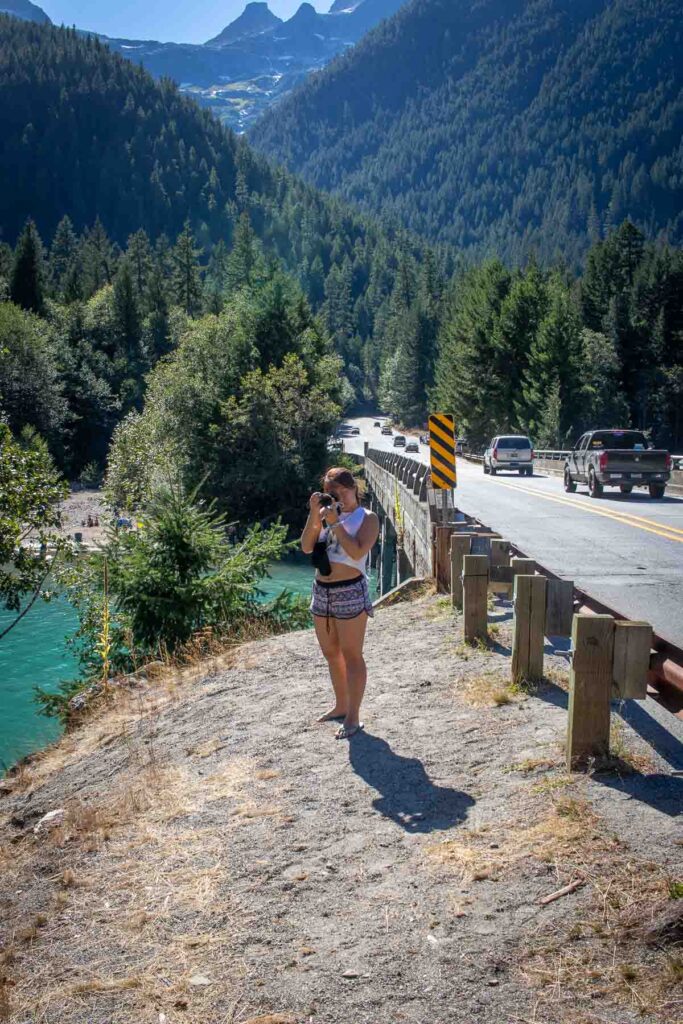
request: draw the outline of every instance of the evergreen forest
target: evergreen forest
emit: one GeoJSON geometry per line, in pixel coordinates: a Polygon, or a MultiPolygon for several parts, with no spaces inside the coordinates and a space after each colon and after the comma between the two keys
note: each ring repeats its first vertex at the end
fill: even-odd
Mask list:
{"type": "Polygon", "coordinates": [[[649,237],[628,219],[591,245],[578,276],[565,261],[466,259],[448,247],[435,248],[359,214],[277,169],[166,83],[156,84],[145,72],[72,31],[1,19],[0,80],[4,188],[0,191],[0,415],[15,437],[37,431],[67,478],[105,484],[116,507],[142,507],[163,479],[216,499],[222,512],[245,522],[280,515],[295,521],[325,461],[327,439],[344,412],[361,405],[382,409],[407,426],[423,423],[430,408],[449,409],[474,446],[501,430],[529,430],[538,446],[565,446],[591,425],[638,426],[662,445],[683,448],[683,259],[679,248],[649,237]]]}
{"type": "Polygon", "coordinates": [[[560,260],[576,270],[583,266],[588,248],[629,219],[649,238],[680,245],[683,240],[683,82],[682,75],[683,25],[679,0],[414,0],[317,75],[312,76],[258,122],[249,135],[258,148],[310,182],[435,242],[447,243],[479,259],[497,257],[516,266],[534,257],[547,266],[560,260]]]}

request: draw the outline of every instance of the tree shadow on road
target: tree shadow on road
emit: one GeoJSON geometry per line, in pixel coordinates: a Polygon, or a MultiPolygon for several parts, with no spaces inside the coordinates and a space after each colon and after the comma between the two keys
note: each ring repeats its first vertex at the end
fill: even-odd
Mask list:
{"type": "Polygon", "coordinates": [[[368,785],[379,792],[380,796],[374,800],[372,806],[380,813],[411,833],[426,833],[452,828],[466,819],[469,810],[476,802],[469,794],[445,787],[436,786],[430,779],[421,761],[414,757],[404,757],[395,753],[386,741],[366,732],[359,732],[350,741],[349,757],[352,768],[368,785]]]}

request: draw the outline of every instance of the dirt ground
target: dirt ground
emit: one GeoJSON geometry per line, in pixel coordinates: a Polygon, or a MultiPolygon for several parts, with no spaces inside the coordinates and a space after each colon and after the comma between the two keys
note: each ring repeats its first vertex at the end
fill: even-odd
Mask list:
{"type": "Polygon", "coordinates": [[[314,721],[330,705],[326,669],[310,630],[252,643],[212,666],[152,680],[120,693],[110,706],[4,782],[0,808],[0,906],[4,919],[0,1016],[14,1024],[301,1024],[672,1024],[683,1021],[683,780],[615,714],[614,761],[603,772],[568,776],[563,767],[568,656],[548,651],[546,681],[534,695],[510,687],[510,608],[503,602],[495,606],[491,644],[467,648],[446,599],[428,595],[376,612],[366,647],[369,677],[362,732],[348,742],[334,740],[334,726],[314,721]],[[61,812],[38,827],[47,812],[61,812]]]}
{"type": "Polygon", "coordinates": [[[97,490],[72,491],[61,507],[62,527],[62,534],[72,538],[75,532],[80,532],[83,536],[83,544],[94,545],[104,540],[107,523],[107,512],[105,508],[102,492],[97,490]],[[99,519],[99,526],[87,527],[88,516],[99,519]]]}

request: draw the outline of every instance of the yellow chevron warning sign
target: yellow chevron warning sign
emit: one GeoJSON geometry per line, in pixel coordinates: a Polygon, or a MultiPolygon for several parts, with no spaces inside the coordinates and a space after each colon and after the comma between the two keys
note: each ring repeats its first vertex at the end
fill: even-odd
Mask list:
{"type": "Polygon", "coordinates": [[[432,487],[442,489],[451,489],[457,487],[456,456],[456,439],[454,418],[446,414],[438,413],[429,416],[429,427],[432,487]]]}

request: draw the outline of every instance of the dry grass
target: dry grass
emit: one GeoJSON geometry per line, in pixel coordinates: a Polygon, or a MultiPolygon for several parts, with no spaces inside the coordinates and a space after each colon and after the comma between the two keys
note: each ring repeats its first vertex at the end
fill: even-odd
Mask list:
{"type": "Polygon", "coordinates": [[[456,680],[453,691],[455,695],[465,700],[468,705],[479,708],[484,707],[498,707],[515,702],[526,699],[527,694],[503,678],[499,672],[495,674],[483,674],[475,676],[463,676],[456,680]]]}
{"type": "Polygon", "coordinates": [[[567,1020],[578,1021],[584,1008],[590,1021],[590,1005],[623,1006],[664,1024],[683,1019],[683,902],[679,915],[672,893],[679,891],[663,866],[631,856],[626,846],[606,830],[585,798],[565,793],[535,804],[535,817],[526,825],[521,814],[511,821],[461,831],[458,836],[426,848],[431,863],[451,871],[462,886],[486,880],[497,881],[524,871],[524,863],[536,861],[552,865],[555,881],[549,880],[549,892],[575,881],[582,882],[560,920],[552,913],[547,923],[534,930],[533,940],[523,952],[517,965],[522,975],[539,993],[539,1023],[551,1009],[555,1015],[563,1005],[569,1007],[567,1020]],[[657,924],[667,920],[668,931],[657,924]]]}
{"type": "Polygon", "coordinates": [[[587,844],[592,851],[611,849],[611,843],[605,844],[595,830],[596,818],[589,804],[584,799],[562,796],[553,800],[550,808],[536,815],[536,820],[529,824],[520,824],[520,818],[474,829],[461,829],[459,837],[426,847],[428,856],[438,863],[453,868],[462,882],[489,878],[500,878],[522,861],[532,858],[547,863],[574,858],[575,852],[587,844]]]}
{"type": "MultiPolygon", "coordinates": [[[[223,995],[240,986],[240,964],[231,954],[242,916],[238,895],[231,893],[231,876],[227,854],[231,828],[255,827],[265,818],[282,820],[280,808],[273,802],[274,772],[262,769],[247,759],[233,759],[207,775],[194,774],[192,762],[184,768],[149,763],[145,770],[130,771],[115,782],[106,797],[69,801],[61,824],[35,837],[31,830],[12,851],[0,847],[0,866],[14,854],[11,877],[3,877],[5,905],[16,902],[15,923],[0,962],[0,1020],[16,1013],[18,1019],[70,1019],[85,1000],[100,1017],[107,1013],[118,1022],[140,1022],[153,1004],[171,1020],[180,1009],[187,1024],[203,1024],[211,1018],[217,988],[193,982],[193,975],[205,975],[221,983],[223,995]]],[[[197,769],[205,763],[198,752],[197,769]]]]}
{"type": "Polygon", "coordinates": [[[594,863],[586,874],[587,886],[580,912],[558,933],[556,927],[537,934],[534,947],[526,950],[521,963],[521,971],[530,984],[541,989],[543,1006],[556,1005],[560,998],[571,1002],[575,1008],[579,1001],[626,1007],[649,1018],[672,1024],[683,1019],[683,955],[680,947],[649,943],[643,940],[648,926],[656,927],[657,920],[667,909],[667,878],[660,865],[619,857],[604,864],[594,863]]]}

